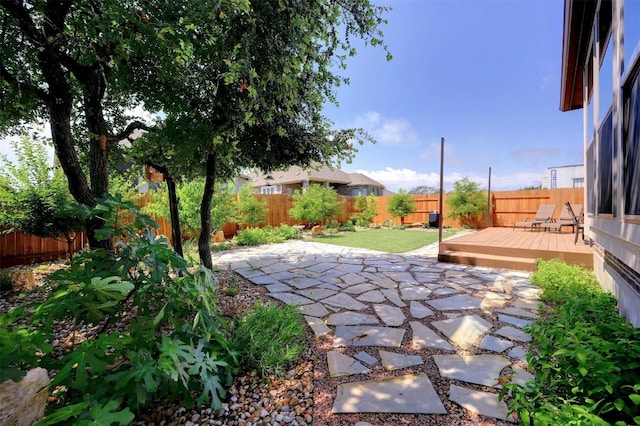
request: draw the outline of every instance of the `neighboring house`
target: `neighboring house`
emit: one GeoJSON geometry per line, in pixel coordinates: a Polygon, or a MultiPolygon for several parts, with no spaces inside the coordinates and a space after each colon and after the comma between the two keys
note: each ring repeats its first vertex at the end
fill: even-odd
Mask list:
{"type": "Polygon", "coordinates": [[[292,194],[297,190],[303,190],[312,184],[316,184],[333,187],[341,195],[356,196],[373,194],[382,196],[385,190],[384,185],[359,173],[350,174],[338,169],[332,169],[326,166],[305,168],[293,166],[285,171],[276,171],[266,174],[260,172],[247,174],[253,188],[261,194],[292,194]]]}
{"type": "Polygon", "coordinates": [[[544,189],[567,188],[573,188],[584,187],[584,167],[582,164],[576,165],[549,167],[543,174],[541,187],[544,189]]]}
{"type": "Polygon", "coordinates": [[[585,195],[585,234],[595,242],[594,269],[604,288],[611,291],[618,299],[620,311],[636,326],[640,325],[640,2],[636,0],[579,1],[565,0],[561,88],[561,111],[583,109],[584,123],[584,155],[586,170],[585,195]]]}

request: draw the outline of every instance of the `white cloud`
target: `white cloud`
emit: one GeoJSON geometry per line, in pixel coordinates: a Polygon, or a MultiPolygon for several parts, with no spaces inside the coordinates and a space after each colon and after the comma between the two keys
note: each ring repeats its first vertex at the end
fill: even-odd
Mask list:
{"type": "MultiPolygon", "coordinates": [[[[428,186],[439,188],[440,184],[440,174],[432,172],[430,173],[421,172],[405,168],[403,169],[395,169],[391,167],[387,167],[382,170],[376,170],[372,171],[364,170],[357,170],[357,172],[365,175],[383,184],[390,191],[396,192],[400,189],[409,190],[418,186],[428,186]]],[[[540,184],[541,180],[541,174],[529,172],[521,172],[511,175],[492,175],[492,191],[503,190],[516,190],[528,186],[540,184]]],[[[464,177],[468,177],[472,181],[480,183],[481,187],[486,189],[488,182],[488,175],[482,176],[475,176],[456,172],[444,176],[444,187],[445,191],[449,191],[453,189],[454,182],[460,180],[464,177]]]]}
{"type": "Polygon", "coordinates": [[[356,118],[353,123],[353,127],[360,127],[371,134],[380,144],[386,145],[415,144],[419,142],[419,137],[409,121],[405,119],[394,119],[382,116],[379,112],[368,112],[363,115],[356,118]]]}

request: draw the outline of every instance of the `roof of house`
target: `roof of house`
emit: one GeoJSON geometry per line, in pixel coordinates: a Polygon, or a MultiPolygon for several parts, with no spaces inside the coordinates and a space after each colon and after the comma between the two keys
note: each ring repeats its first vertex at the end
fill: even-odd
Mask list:
{"type": "Polygon", "coordinates": [[[298,166],[293,166],[288,169],[283,171],[275,171],[268,173],[254,172],[247,175],[252,182],[252,187],[259,187],[276,184],[295,184],[306,180],[316,182],[326,182],[351,186],[367,186],[371,187],[384,188],[384,185],[360,173],[347,173],[339,169],[331,168],[327,166],[322,166],[312,167],[304,169],[298,166]]]}
{"type": "Polygon", "coordinates": [[[367,176],[360,173],[350,173],[349,176],[351,180],[348,186],[365,186],[383,188],[385,186],[367,176]]]}

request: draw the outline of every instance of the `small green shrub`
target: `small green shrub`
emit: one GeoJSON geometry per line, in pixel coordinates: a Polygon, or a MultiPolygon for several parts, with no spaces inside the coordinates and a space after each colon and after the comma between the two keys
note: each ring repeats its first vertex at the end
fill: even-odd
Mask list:
{"type": "Polygon", "coordinates": [[[337,229],[342,232],[355,232],[356,230],[356,228],[352,221],[348,220],[337,229]]]}
{"type": "Polygon", "coordinates": [[[508,403],[510,410],[517,412],[523,424],[603,425],[608,424],[640,424],[640,332],[618,314],[616,299],[610,294],[603,291],[593,273],[581,267],[569,265],[557,260],[539,261],[537,270],[532,277],[532,282],[543,289],[542,300],[547,303],[541,308],[539,320],[524,328],[533,338],[526,357],[529,366],[536,378],[523,386],[511,383],[506,384],[501,392],[501,398],[511,391],[512,397],[508,403]]]}
{"type": "Polygon", "coordinates": [[[232,249],[233,245],[230,243],[217,243],[219,244],[215,244],[211,245],[211,250],[219,252],[220,251],[227,251],[232,249]]]}
{"type": "Polygon", "coordinates": [[[0,291],[8,291],[12,289],[12,282],[11,277],[8,270],[4,269],[0,269],[0,291]]]}
{"type": "Polygon", "coordinates": [[[302,321],[301,315],[297,307],[289,305],[282,307],[272,304],[258,304],[253,307],[239,323],[234,331],[235,340],[239,348],[244,348],[244,359],[249,367],[256,368],[261,375],[265,377],[270,374],[281,375],[291,363],[298,359],[304,348],[305,336],[305,327],[302,321]]]}
{"type": "Polygon", "coordinates": [[[302,231],[298,228],[286,224],[282,224],[278,227],[273,229],[276,235],[284,240],[299,239],[302,237],[302,231]]]}
{"type": "Polygon", "coordinates": [[[283,224],[278,227],[267,226],[263,228],[247,228],[240,231],[237,234],[234,238],[234,242],[239,245],[250,246],[273,243],[280,243],[288,239],[297,239],[301,238],[301,231],[294,227],[284,224],[283,224]]]}

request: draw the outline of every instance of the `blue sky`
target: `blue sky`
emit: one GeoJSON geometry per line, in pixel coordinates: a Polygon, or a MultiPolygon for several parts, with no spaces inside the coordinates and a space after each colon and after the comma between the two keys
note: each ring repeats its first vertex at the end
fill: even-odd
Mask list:
{"type": "Polygon", "coordinates": [[[519,189],[525,186],[540,184],[543,171],[552,166],[582,164],[582,111],[559,112],[563,14],[563,2],[559,0],[439,0],[386,0],[392,9],[387,15],[388,23],[382,30],[394,60],[387,62],[381,48],[361,47],[356,57],[350,59],[346,73],[352,83],[337,90],[339,108],[328,105],[324,111],[337,127],[362,127],[377,139],[377,144],[361,146],[353,164],[343,164],[342,169],[349,172],[360,172],[384,184],[389,190],[410,189],[419,185],[439,186],[440,166],[440,138],[445,137],[445,189],[451,189],[454,181],[466,176],[487,187],[488,169],[492,168],[492,189],[519,189]]]}

